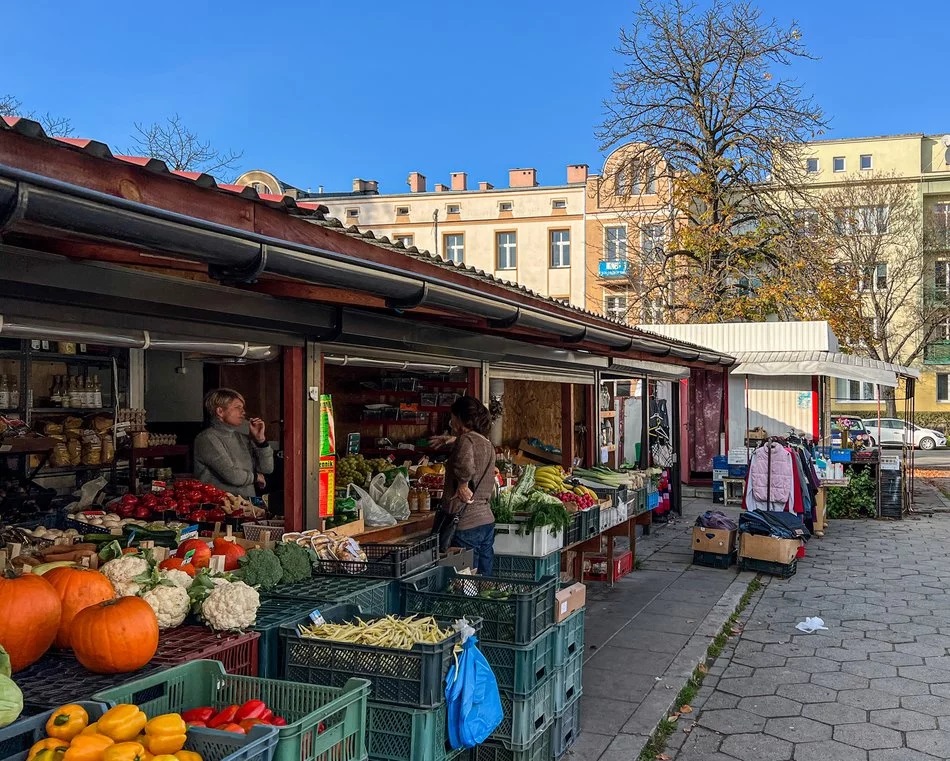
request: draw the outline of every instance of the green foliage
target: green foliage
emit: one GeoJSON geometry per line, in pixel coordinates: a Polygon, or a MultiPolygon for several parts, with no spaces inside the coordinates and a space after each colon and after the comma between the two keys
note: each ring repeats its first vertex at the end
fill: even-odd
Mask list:
{"type": "Polygon", "coordinates": [[[829,518],[843,518],[847,519],[866,518],[873,518],[877,516],[876,501],[876,484],[871,475],[871,471],[867,468],[858,470],[850,468],[845,473],[850,479],[850,486],[831,488],[827,490],[827,513],[829,518]]]}

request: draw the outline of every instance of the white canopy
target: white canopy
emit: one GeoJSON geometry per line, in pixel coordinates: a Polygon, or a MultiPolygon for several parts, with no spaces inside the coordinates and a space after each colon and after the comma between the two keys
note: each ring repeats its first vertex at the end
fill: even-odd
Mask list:
{"type": "Polygon", "coordinates": [[[888,387],[896,387],[898,377],[919,378],[919,372],[913,369],[864,357],[826,351],[772,351],[768,352],[735,352],[737,364],[730,373],[737,375],[819,375],[871,383],[888,387]]]}

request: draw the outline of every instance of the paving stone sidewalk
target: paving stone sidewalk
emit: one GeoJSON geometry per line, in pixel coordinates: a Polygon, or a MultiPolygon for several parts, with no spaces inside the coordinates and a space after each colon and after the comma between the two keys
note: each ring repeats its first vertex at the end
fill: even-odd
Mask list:
{"type": "Polygon", "coordinates": [[[677,761],[923,761],[950,757],[950,515],[938,513],[932,517],[910,518],[900,522],[833,521],[824,538],[812,540],[795,576],[788,580],[765,577],[766,585],[747,610],[741,635],[733,639],[711,670],[694,704],[694,724],[683,719],[666,753],[677,761]],[[829,630],[805,635],[793,627],[808,616],[822,617],[829,630]]]}

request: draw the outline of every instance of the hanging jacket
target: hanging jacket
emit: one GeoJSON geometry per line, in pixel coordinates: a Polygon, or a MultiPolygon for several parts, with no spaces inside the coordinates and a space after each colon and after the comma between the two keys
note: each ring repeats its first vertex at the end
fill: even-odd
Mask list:
{"type": "Polygon", "coordinates": [[[770,503],[787,504],[792,495],[793,485],[793,465],[790,453],[776,442],[770,442],[757,449],[753,454],[748,473],[748,481],[753,499],[759,503],[770,503]]]}

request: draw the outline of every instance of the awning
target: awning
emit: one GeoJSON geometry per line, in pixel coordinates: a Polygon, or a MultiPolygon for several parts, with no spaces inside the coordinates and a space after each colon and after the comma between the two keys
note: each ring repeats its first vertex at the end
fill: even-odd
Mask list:
{"type": "Polygon", "coordinates": [[[680,380],[690,377],[690,369],[679,366],[642,360],[632,360],[615,357],[611,358],[609,370],[604,371],[608,374],[615,374],[627,377],[641,377],[648,376],[653,379],[664,380],[680,380]]]}
{"type": "Polygon", "coordinates": [[[875,384],[888,387],[896,387],[898,377],[919,378],[919,372],[913,369],[864,357],[834,352],[812,351],[792,352],[736,352],[737,365],[730,372],[735,375],[789,375],[826,376],[875,384]]]}

